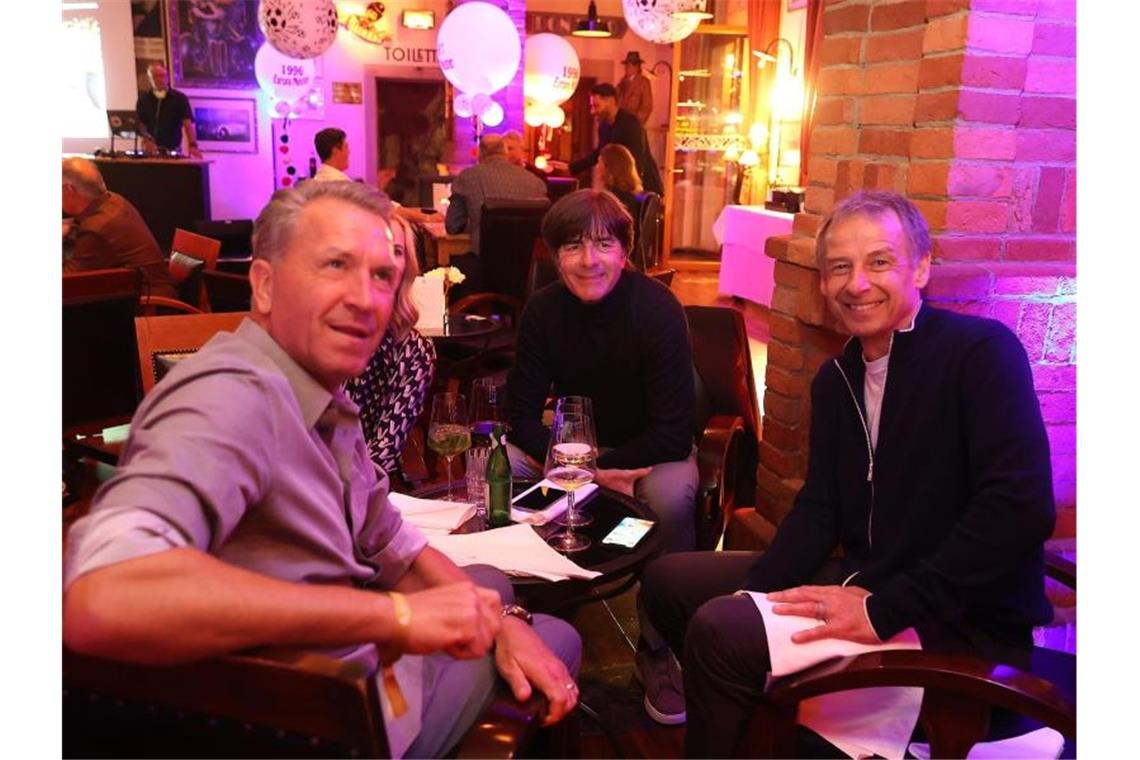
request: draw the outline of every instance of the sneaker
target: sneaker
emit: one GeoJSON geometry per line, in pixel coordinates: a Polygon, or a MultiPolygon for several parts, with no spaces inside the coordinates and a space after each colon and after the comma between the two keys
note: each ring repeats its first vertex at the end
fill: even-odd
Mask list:
{"type": "Polygon", "coordinates": [[[664,649],[654,654],[646,649],[635,654],[636,672],[645,689],[644,706],[647,713],[654,721],[666,725],[676,725],[685,723],[686,717],[684,693],[680,667],[669,649],[664,649]]]}

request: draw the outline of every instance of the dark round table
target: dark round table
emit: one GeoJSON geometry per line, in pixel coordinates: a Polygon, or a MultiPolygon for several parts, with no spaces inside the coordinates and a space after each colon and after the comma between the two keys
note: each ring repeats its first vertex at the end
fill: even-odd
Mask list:
{"type": "Polygon", "coordinates": [[[470,314],[451,314],[445,327],[417,328],[418,332],[425,337],[435,340],[461,340],[488,336],[501,329],[500,322],[485,316],[470,314]]]}
{"type": "MultiPolygon", "coordinates": [[[[584,504],[594,517],[594,523],[575,530],[591,538],[591,544],[587,549],[566,555],[578,565],[602,574],[592,579],[569,579],[555,582],[533,577],[510,577],[518,601],[530,610],[569,617],[576,608],[586,603],[611,598],[624,592],[637,581],[646,564],[660,553],[660,528],[656,527],[645,536],[633,550],[627,550],[602,544],[602,540],[622,518],[630,516],[657,521],[654,515],[644,502],[604,487],[599,487],[584,504]]],[[[446,484],[432,484],[416,491],[413,495],[422,498],[440,498],[446,491],[446,484]]],[[[561,526],[550,524],[532,527],[544,539],[561,530],[561,526]]],[[[479,530],[476,517],[460,527],[460,533],[479,530]]],[[[514,495],[519,494],[534,482],[515,480],[514,495]]],[[[455,482],[456,498],[465,498],[465,486],[462,480],[455,482]]]]}

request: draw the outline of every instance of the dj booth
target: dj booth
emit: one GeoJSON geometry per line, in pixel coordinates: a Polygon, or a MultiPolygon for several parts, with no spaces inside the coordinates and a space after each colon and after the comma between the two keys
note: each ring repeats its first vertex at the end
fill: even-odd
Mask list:
{"type": "Polygon", "coordinates": [[[210,220],[209,160],[184,158],[94,157],[108,189],[123,196],[136,207],[154,235],[162,251],[169,252],[175,227],[180,227],[190,231],[194,231],[196,220],[210,220]]]}

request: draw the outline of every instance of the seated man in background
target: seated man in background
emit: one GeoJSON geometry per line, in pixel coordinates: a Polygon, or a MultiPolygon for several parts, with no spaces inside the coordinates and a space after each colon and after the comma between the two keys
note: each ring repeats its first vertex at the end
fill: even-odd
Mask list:
{"type": "Polygon", "coordinates": [[[509,455],[516,475],[540,477],[550,435],[541,419],[548,396],[579,395],[592,398],[599,451],[597,483],[645,500],[659,519],[666,551],[691,550],[695,544],[695,498],[698,476],[694,442],[695,404],[692,352],[684,309],[668,287],[626,266],[633,235],[632,218],[612,193],[580,189],[555,202],[542,221],[542,235],[561,277],[532,296],[520,320],[516,359],[508,378],[512,439],[509,455]]]}
{"type": "Polygon", "coordinates": [[[541,171],[528,161],[529,157],[522,134],[515,130],[509,130],[502,135],[506,151],[507,159],[510,163],[523,168],[545,182],[546,173],[541,171]]]}
{"type": "Polygon", "coordinates": [[[812,385],[809,465],[805,482],[767,551],[671,555],[652,563],[643,576],[639,600],[643,633],[662,646],[637,656],[650,716],[664,723],[687,722],[687,756],[731,756],[762,694],[771,659],[763,619],[751,597],[733,594],[740,589],[768,592],[776,614],[817,618],[821,624],[791,637],[795,644],[830,638],[875,645],[913,626],[926,650],[973,653],[1015,664],[1027,664],[1034,627],[1050,620],[1050,605],[1044,594],[1043,546],[1055,522],[1049,447],[1025,351],[1015,335],[999,322],[943,311],[922,303],[920,292],[929,279],[931,242],[927,224],[913,203],[893,193],[860,192],[841,201],[822,224],[817,241],[820,288],[834,317],[853,336],[841,355],[822,365],[812,385]],[[683,695],[675,664],[664,644],[683,659],[683,695]],[[838,547],[841,559],[828,559],[838,547]]]}
{"type": "MultiPolygon", "coordinates": [[[[368,458],[356,406],[344,395],[344,382],[361,372],[385,331],[399,290],[387,216],[388,204],[376,190],[355,182],[312,183],[275,193],[255,223],[252,315],[233,333],[221,333],[176,368],[142,401],[116,474],[100,488],[89,515],[71,527],[65,561],[63,635],[66,645],[83,654],[148,663],[178,663],[257,647],[314,648],[378,671],[381,657],[392,666],[398,687],[380,683],[392,756],[435,756],[450,750],[491,698],[496,668],[520,700],[538,689],[549,699],[548,723],[561,719],[576,704],[580,639],[568,623],[536,615],[531,628],[521,607],[500,605],[500,592],[482,587],[433,548],[388,502],[388,482],[368,458]]],[[[509,595],[506,577],[494,571],[487,579],[509,595]]]]}
{"type": "Polygon", "coordinates": [[[459,173],[451,185],[451,195],[445,218],[446,231],[450,234],[465,232],[470,234],[472,247],[470,252],[450,258],[450,264],[460,269],[467,278],[451,289],[451,300],[457,300],[465,295],[482,289],[479,261],[479,235],[482,206],[489,199],[524,200],[539,200],[547,197],[546,185],[541,179],[508,160],[506,143],[501,135],[485,134],[479,143],[479,163],[459,173]]]}
{"type": "Polygon", "coordinates": [[[140,269],[144,278],[142,294],[177,298],[178,294],[169,274],[169,269],[155,238],[135,207],[119,194],[108,191],[98,168],[91,160],[71,156],[62,160],[62,208],[64,215],[73,219],[63,225],[65,257],[63,263],[63,272],[74,272],[113,268],[140,269]]]}

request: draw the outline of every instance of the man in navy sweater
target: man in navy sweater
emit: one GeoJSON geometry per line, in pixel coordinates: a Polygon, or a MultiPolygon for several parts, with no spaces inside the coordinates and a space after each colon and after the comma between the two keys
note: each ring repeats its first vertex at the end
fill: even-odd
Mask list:
{"type": "Polygon", "coordinates": [[[739,589],[768,592],[776,613],[817,618],[821,624],[793,636],[794,643],[830,638],[875,644],[913,626],[926,650],[973,653],[1017,664],[1028,663],[1033,627],[1049,621],[1052,612],[1044,593],[1043,543],[1052,533],[1055,518],[1048,444],[1025,351],[1014,334],[998,322],[938,310],[922,303],[920,292],[930,277],[930,236],[926,223],[913,203],[893,193],[862,192],[840,202],[820,228],[817,245],[821,290],[832,313],[852,337],[841,355],[822,365],[813,382],[809,464],[805,483],[766,553],[685,554],[663,557],[643,575],[639,604],[650,639],[669,647],[638,655],[638,668],[646,684],[646,711],[664,723],[688,720],[686,747],[688,756],[730,756],[760,698],[770,664],[763,619],[749,595],[732,595],[739,589]],[[669,649],[683,661],[683,681],[669,649]]]}

